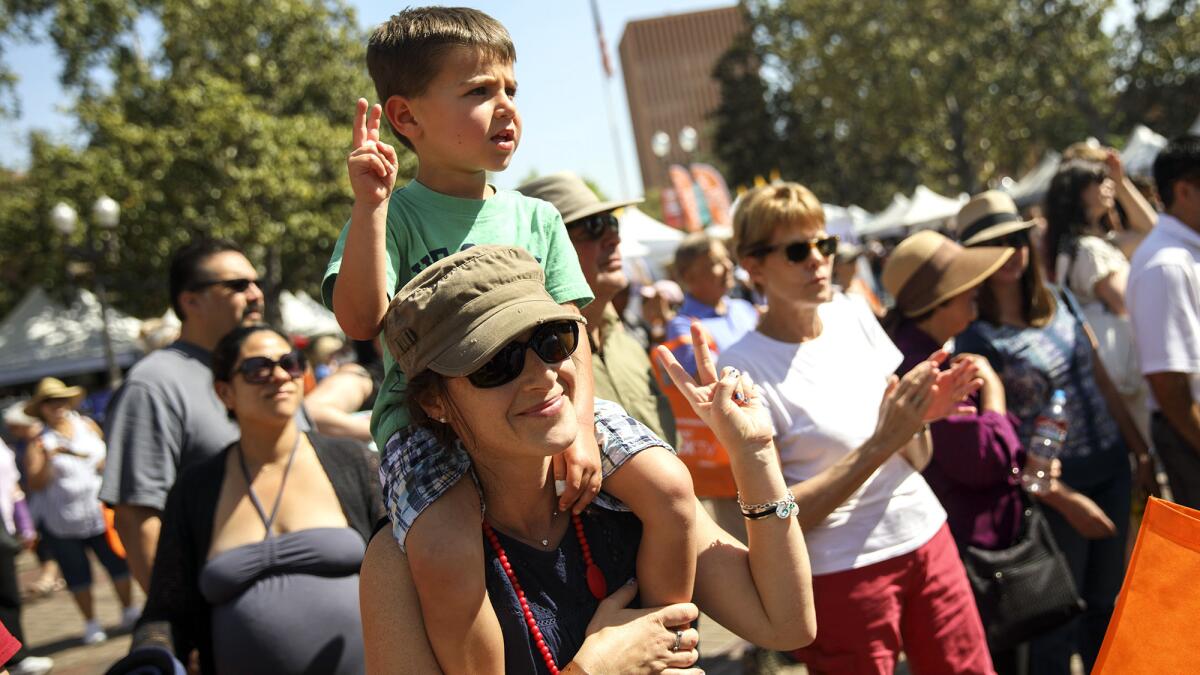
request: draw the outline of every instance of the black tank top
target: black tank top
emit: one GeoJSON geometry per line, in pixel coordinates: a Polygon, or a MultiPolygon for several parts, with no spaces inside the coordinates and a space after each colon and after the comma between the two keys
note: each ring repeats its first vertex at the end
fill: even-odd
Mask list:
{"type": "MultiPolygon", "coordinates": [[[[496,532],[546,643],[560,669],[570,662],[584,641],[586,628],[599,603],[588,588],[582,551],[572,528],[568,527],[557,550],[540,550],[496,532]]],[[[630,513],[620,513],[594,507],[580,515],[594,561],[604,574],[609,595],[635,575],[637,553],[642,530],[640,521],[630,513]]],[[[501,624],[505,653],[505,672],[510,675],[535,673],[549,675],[544,660],[534,644],[514,590],[485,536],[486,582],[489,597],[501,624]]],[[[637,598],[629,607],[639,606],[637,598]]]]}

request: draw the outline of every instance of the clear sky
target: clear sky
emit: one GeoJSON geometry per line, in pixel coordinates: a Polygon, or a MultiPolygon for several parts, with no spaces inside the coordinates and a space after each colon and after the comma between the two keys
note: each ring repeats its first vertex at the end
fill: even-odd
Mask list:
{"type": "MultiPolygon", "coordinates": [[[[494,179],[501,188],[514,187],[533,170],[543,174],[568,169],[594,180],[609,197],[640,196],[641,187],[617,46],[627,21],[732,5],[734,0],[597,0],[615,75],[607,84],[620,140],[621,163],[614,148],[604,78],[588,0],[461,0],[498,18],[512,34],[518,53],[516,72],[519,84],[518,102],[524,119],[523,140],[509,169],[494,179]],[[624,166],[629,195],[624,194],[618,165],[624,166]]],[[[26,136],[30,129],[42,129],[70,142],[73,126],[61,109],[70,103],[56,81],[61,66],[50,45],[6,45],[6,59],[21,77],[16,89],[23,112],[17,120],[0,120],[0,165],[17,169],[27,163],[26,136]]],[[[374,26],[410,3],[406,1],[351,0],[364,27],[374,26]]],[[[1105,19],[1109,27],[1132,17],[1131,0],[1117,0],[1115,11],[1105,19]]],[[[346,105],[348,130],[353,114],[353,101],[346,105]]],[[[704,120],[697,120],[694,126],[702,128],[704,120]]],[[[369,99],[374,92],[363,92],[369,99]]]]}
{"type": "MultiPolygon", "coordinates": [[[[523,138],[510,168],[493,179],[502,188],[514,187],[533,170],[543,174],[568,169],[594,180],[609,197],[623,196],[605,92],[606,88],[589,0],[462,0],[462,4],[479,8],[500,20],[509,29],[517,49],[518,102],[523,118],[523,138]]],[[[6,45],[5,59],[21,78],[16,88],[23,112],[17,120],[0,120],[0,165],[16,169],[28,163],[26,134],[33,129],[42,129],[69,143],[74,129],[70,118],[61,111],[70,103],[57,81],[61,64],[49,44],[6,45]]],[[[608,83],[629,193],[640,197],[641,188],[617,47],[626,21],[732,5],[732,0],[599,0],[601,19],[615,73],[608,83]]],[[[403,7],[421,3],[369,0],[350,0],[364,28],[378,24],[403,7]]],[[[353,113],[353,100],[346,103],[348,137],[353,113]]],[[[374,92],[362,92],[370,99],[374,92]]]]}

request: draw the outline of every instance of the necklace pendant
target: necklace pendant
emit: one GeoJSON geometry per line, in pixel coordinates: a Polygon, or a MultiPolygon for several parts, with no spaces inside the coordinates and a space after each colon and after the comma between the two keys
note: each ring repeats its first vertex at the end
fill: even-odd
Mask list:
{"type": "Polygon", "coordinates": [[[549,540],[547,539],[542,539],[541,542],[542,546],[548,548],[549,544],[549,540]]]}

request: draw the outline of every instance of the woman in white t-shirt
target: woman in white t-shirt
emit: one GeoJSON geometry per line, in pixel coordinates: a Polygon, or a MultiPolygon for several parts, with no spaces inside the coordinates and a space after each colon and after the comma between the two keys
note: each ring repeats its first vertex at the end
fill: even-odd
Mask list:
{"type": "Polygon", "coordinates": [[[921,396],[923,416],[907,427],[890,413],[897,394],[893,374],[903,358],[866,306],[831,291],[831,272],[837,239],[826,234],[821,203],[804,187],[795,183],[760,187],[745,196],[734,217],[735,245],[742,265],[769,300],[758,328],[721,354],[719,364],[746,371],[758,384],[771,415],[784,474],[796,498],[810,556],[819,631],[815,643],[795,653],[815,673],[891,673],[902,651],[916,673],[993,673],[980,618],[941,505],[919,473],[931,457],[927,423],[957,411],[964,396],[979,386],[972,365],[964,361],[939,374],[933,363],[946,357],[941,351],[906,374],[899,397],[921,396]]]}
{"type": "Polygon", "coordinates": [[[123,628],[132,627],[140,612],[132,603],[130,572],[124,560],[116,554],[105,536],[106,526],[99,496],[102,469],[106,453],[102,432],[95,422],[75,412],[85,393],[81,387],[69,387],[56,378],[43,378],[25,409],[25,413],[44,422],[43,432],[27,446],[25,461],[30,490],[39,491],[39,509],[52,551],[85,622],[83,640],[86,645],[104,641],[107,636],[96,616],[92,593],[92,564],[86,552],[89,548],[109,574],[123,609],[122,618],[123,628]]]}

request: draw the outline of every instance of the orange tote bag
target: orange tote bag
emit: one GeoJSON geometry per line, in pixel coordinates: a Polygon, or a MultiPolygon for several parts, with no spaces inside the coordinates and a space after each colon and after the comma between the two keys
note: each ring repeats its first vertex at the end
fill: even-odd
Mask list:
{"type": "Polygon", "coordinates": [[[1148,503],[1120,594],[1092,675],[1158,675],[1180,673],[1200,673],[1200,632],[1196,625],[1200,614],[1200,512],[1152,496],[1148,503]]]}

